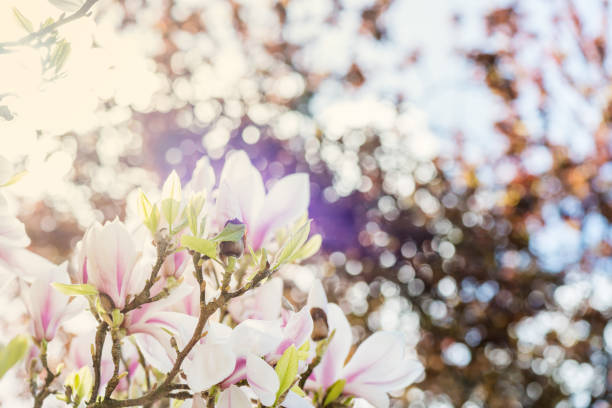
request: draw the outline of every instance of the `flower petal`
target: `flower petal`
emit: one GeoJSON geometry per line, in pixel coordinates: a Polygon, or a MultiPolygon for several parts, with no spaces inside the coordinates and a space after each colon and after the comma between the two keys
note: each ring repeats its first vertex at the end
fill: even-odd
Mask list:
{"type": "Polygon", "coordinates": [[[262,178],[259,172],[251,163],[245,152],[241,151],[233,154],[228,158],[221,174],[219,191],[216,203],[217,209],[217,222],[220,228],[226,221],[236,218],[244,222],[247,226],[247,230],[253,229],[256,216],[263,204],[265,196],[265,190],[262,178]]]}
{"type": "Polygon", "coordinates": [[[283,284],[282,279],[275,277],[263,285],[248,293],[238,298],[232,300],[228,306],[228,310],[235,321],[240,322],[249,318],[265,320],[271,320],[279,318],[282,301],[283,284]]]}
{"type": "Polygon", "coordinates": [[[199,344],[192,350],[193,358],[185,361],[183,365],[183,369],[187,377],[187,382],[192,391],[199,392],[207,390],[214,385],[220,382],[234,371],[236,360],[236,356],[228,345],[218,344],[199,344]]]}
{"type": "Polygon", "coordinates": [[[375,386],[382,391],[391,391],[405,387],[414,381],[422,372],[422,366],[418,361],[405,359],[405,342],[400,333],[390,332],[376,332],[368,338],[359,346],[351,359],[343,370],[343,375],[348,384],[371,385],[375,386]]]}
{"type": "Polygon", "coordinates": [[[291,390],[287,395],[285,399],[280,405],[286,408],[314,408],[314,406],[309,399],[300,396],[291,390]]]}
{"type": "Polygon", "coordinates": [[[275,350],[282,340],[282,331],[280,327],[280,321],[272,320],[273,321],[255,320],[250,319],[244,321],[234,328],[230,340],[233,349],[236,355],[246,355],[250,353],[260,356],[265,355],[275,350]]]}
{"type": "Polygon", "coordinates": [[[259,398],[259,399],[264,406],[270,406],[275,403],[276,394],[280,385],[278,376],[273,368],[261,358],[250,353],[247,357],[246,369],[247,371],[247,380],[251,388],[259,398]]]}
{"type": "Polygon", "coordinates": [[[330,333],[335,330],[334,336],[328,347],[327,351],[323,357],[320,364],[314,369],[313,373],[317,383],[326,388],[332,385],[336,380],[340,379],[342,368],[350,350],[352,343],[352,331],[349,323],[339,306],[330,302],[327,306],[327,315],[330,333]]]}
{"type": "Polygon", "coordinates": [[[263,208],[265,211],[259,214],[255,230],[252,231],[251,238],[253,249],[258,249],[273,232],[279,228],[287,226],[301,216],[307,211],[310,198],[310,189],[309,178],[306,173],[297,173],[285,177],[275,183],[263,202],[263,208]]]}
{"type": "Polygon", "coordinates": [[[227,389],[223,391],[220,395],[216,405],[217,408],[251,408],[252,405],[245,393],[241,389],[234,385],[232,385],[227,389]]]}
{"type": "Polygon", "coordinates": [[[316,307],[323,309],[325,311],[327,307],[328,302],[326,294],[320,279],[314,280],[311,288],[309,292],[307,301],[307,305],[309,309],[316,307]]]}

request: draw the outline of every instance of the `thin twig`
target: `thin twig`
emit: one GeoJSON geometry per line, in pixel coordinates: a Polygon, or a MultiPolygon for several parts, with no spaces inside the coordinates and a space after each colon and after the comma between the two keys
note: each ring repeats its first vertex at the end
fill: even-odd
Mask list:
{"type": "Polygon", "coordinates": [[[94,403],[97,397],[99,390],[101,382],[101,368],[102,352],[108,328],[108,324],[105,322],[101,322],[98,326],[96,333],[94,349],[94,353],[92,357],[93,362],[94,374],[94,384],[89,404],[94,403]]]}
{"type": "Polygon", "coordinates": [[[29,44],[35,40],[43,37],[46,35],[51,33],[61,26],[78,19],[87,16],[92,8],[98,0],[87,0],[76,12],[66,17],[62,17],[57,21],[44,27],[38,31],[33,32],[18,40],[0,43],[0,49],[12,47],[24,46],[29,44]]]}
{"type": "Polygon", "coordinates": [[[213,314],[227,302],[233,298],[237,297],[258,286],[266,278],[270,275],[272,271],[267,269],[261,271],[256,274],[252,281],[243,287],[233,292],[224,291],[214,300],[208,303],[205,302],[205,291],[201,289],[200,298],[200,315],[195,329],[191,339],[186,345],[177,355],[174,365],[161,384],[143,396],[136,398],[124,400],[105,399],[98,403],[89,406],[99,408],[106,407],[119,407],[144,406],[156,401],[161,398],[166,397],[173,390],[173,386],[172,382],[179,373],[183,362],[192,349],[200,340],[202,332],[209,317],[213,314]]]}
{"type": "Polygon", "coordinates": [[[47,347],[45,343],[42,347],[41,355],[40,358],[42,365],[46,372],[45,380],[42,388],[39,393],[35,395],[34,408],[41,408],[46,397],[53,393],[50,387],[52,383],[59,374],[54,374],[48,366],[47,355],[47,347]]]}
{"type": "Polygon", "coordinates": [[[121,311],[121,313],[125,314],[130,311],[136,309],[145,304],[153,302],[167,296],[167,294],[160,297],[156,296],[152,297],[150,295],[150,291],[154,284],[156,283],[158,275],[169,252],[170,244],[166,239],[160,239],[157,243],[157,257],[156,264],[154,265],[150,276],[141,292],[132,299],[121,311]]]}

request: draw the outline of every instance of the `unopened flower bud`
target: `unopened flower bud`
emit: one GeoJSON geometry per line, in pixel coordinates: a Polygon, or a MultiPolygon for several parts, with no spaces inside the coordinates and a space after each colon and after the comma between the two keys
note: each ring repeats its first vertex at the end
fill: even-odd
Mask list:
{"type": "Polygon", "coordinates": [[[321,340],[327,337],[329,333],[329,328],[326,314],[324,310],[317,307],[313,307],[310,311],[311,316],[313,321],[313,330],[311,336],[312,340],[317,341],[321,340]]]}
{"type": "Polygon", "coordinates": [[[112,313],[113,309],[115,309],[115,306],[113,301],[112,298],[104,293],[99,293],[100,303],[103,309],[108,313],[112,313]]]}
{"type": "Polygon", "coordinates": [[[234,242],[232,241],[225,241],[220,243],[219,249],[221,255],[239,257],[243,255],[244,249],[244,244],[242,239],[234,242]]]}

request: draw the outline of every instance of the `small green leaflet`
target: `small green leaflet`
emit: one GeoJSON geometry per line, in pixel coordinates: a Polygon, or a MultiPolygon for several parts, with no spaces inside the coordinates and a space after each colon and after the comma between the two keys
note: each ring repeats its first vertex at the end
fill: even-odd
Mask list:
{"type": "Polygon", "coordinates": [[[175,171],[173,171],[168,177],[163,186],[162,192],[161,211],[162,214],[167,221],[170,227],[179,214],[182,195],[182,191],[180,179],[175,171]]]}
{"type": "Polygon", "coordinates": [[[322,242],[322,238],[320,234],[316,234],[309,239],[298,252],[295,257],[295,260],[303,260],[309,258],[318,252],[321,246],[322,242]]]}
{"type": "Polygon", "coordinates": [[[239,240],[244,236],[245,230],[245,224],[240,224],[228,223],[222,231],[216,236],[211,240],[218,242],[223,242],[228,241],[235,242],[239,240]]]}
{"type": "Polygon", "coordinates": [[[282,395],[291,387],[295,380],[298,372],[298,354],[294,345],[292,345],[286,349],[276,366],[275,370],[279,378],[280,383],[276,398],[277,402],[280,396],[282,395]]]}
{"type": "Polygon", "coordinates": [[[310,230],[310,225],[311,221],[309,220],[292,235],[289,238],[285,243],[279,252],[275,265],[278,267],[285,263],[289,263],[296,259],[305,242],[308,237],[310,230]]]}
{"type": "Polygon", "coordinates": [[[27,336],[23,335],[18,335],[11,340],[5,347],[0,348],[0,378],[2,378],[7,371],[23,358],[26,353],[28,349],[28,340],[27,336]]]}
{"type": "Polygon", "coordinates": [[[181,238],[181,245],[207,256],[210,258],[216,258],[217,254],[217,246],[216,242],[209,240],[192,236],[183,235],[181,238]]]}
{"type": "Polygon", "coordinates": [[[335,382],[328,390],[324,400],[324,406],[328,405],[337,399],[341,394],[343,390],[346,383],[346,379],[340,379],[335,382]]]}
{"type": "Polygon", "coordinates": [[[54,288],[62,293],[70,296],[79,295],[86,295],[84,296],[93,295],[97,295],[98,293],[97,289],[93,286],[89,284],[66,284],[55,282],[51,284],[54,288]]]}
{"type": "Polygon", "coordinates": [[[93,377],[89,367],[84,365],[78,372],[74,372],[67,377],[65,384],[70,386],[73,391],[72,397],[77,406],[83,400],[89,399],[93,386],[93,377]]]}
{"type": "Polygon", "coordinates": [[[14,15],[23,28],[30,33],[34,32],[33,31],[33,26],[30,20],[23,15],[17,8],[13,7],[13,11],[14,15]]]}

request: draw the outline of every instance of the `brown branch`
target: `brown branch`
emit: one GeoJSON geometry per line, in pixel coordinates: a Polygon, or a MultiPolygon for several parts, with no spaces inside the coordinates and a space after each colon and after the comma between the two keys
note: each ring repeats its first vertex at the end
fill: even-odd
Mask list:
{"type": "Polygon", "coordinates": [[[10,47],[24,46],[29,44],[35,40],[43,37],[46,35],[51,33],[61,26],[86,16],[90,14],[90,10],[98,0],[87,0],[76,12],[66,17],[62,16],[59,20],[35,32],[33,32],[18,40],[0,43],[0,49],[10,47]]]}
{"type": "Polygon", "coordinates": [[[121,358],[121,343],[120,336],[118,328],[113,327],[111,330],[112,346],[111,352],[114,369],[113,374],[111,378],[108,382],[105,391],[105,399],[110,398],[114,390],[118,385],[120,380],[119,375],[120,364],[121,358]]]}
{"type": "Polygon", "coordinates": [[[54,392],[50,388],[52,383],[59,375],[52,372],[48,366],[47,355],[47,347],[45,343],[42,347],[41,355],[40,358],[42,365],[46,372],[45,380],[42,388],[40,392],[35,395],[34,408],[41,408],[45,399],[54,392]]]}
{"type": "Polygon", "coordinates": [[[160,239],[157,243],[157,259],[155,265],[153,266],[151,274],[142,291],[131,300],[120,312],[124,314],[145,304],[153,302],[162,298],[158,296],[150,297],[150,291],[157,280],[158,275],[169,252],[170,244],[167,239],[160,239]]]}
{"type": "Polygon", "coordinates": [[[106,336],[108,329],[108,324],[105,322],[101,322],[98,327],[96,332],[94,349],[94,353],[92,356],[94,372],[94,384],[89,404],[93,404],[96,400],[99,391],[101,380],[101,368],[102,352],[106,336]]]}
{"type": "Polygon", "coordinates": [[[161,384],[143,396],[136,398],[124,400],[115,400],[110,398],[106,398],[98,403],[94,403],[90,402],[90,407],[100,408],[105,407],[118,407],[145,406],[151,404],[161,398],[166,397],[173,391],[175,386],[172,382],[181,370],[182,363],[193,348],[200,341],[203,330],[209,317],[230,300],[243,294],[249,290],[258,286],[266,278],[273,272],[267,269],[257,273],[251,282],[239,289],[233,292],[223,292],[214,300],[206,304],[205,301],[205,286],[202,285],[200,296],[200,315],[192,337],[185,347],[178,353],[173,367],[161,384]]]}

